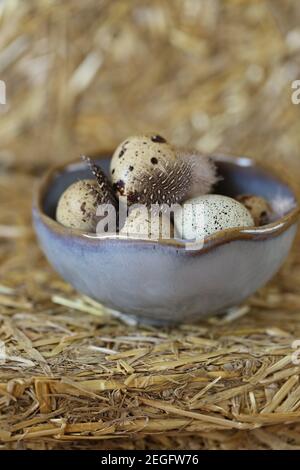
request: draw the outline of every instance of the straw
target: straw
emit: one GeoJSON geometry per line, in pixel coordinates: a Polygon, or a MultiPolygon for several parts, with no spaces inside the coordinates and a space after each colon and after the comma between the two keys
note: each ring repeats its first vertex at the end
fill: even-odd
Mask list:
{"type": "Polygon", "coordinates": [[[0,78],[6,82],[7,102],[0,110],[0,432],[0,449],[300,449],[300,409],[299,366],[293,345],[300,336],[300,270],[299,237],[291,255],[275,279],[240,307],[199,323],[167,329],[129,324],[93,300],[80,295],[54,273],[39,249],[31,227],[31,189],[49,165],[115,146],[129,135],[157,131],[174,144],[210,153],[225,152],[251,156],[282,174],[299,193],[300,161],[299,107],[291,102],[291,82],[299,77],[299,10],[297,2],[223,2],[128,0],[105,2],[96,1],[44,2],[14,0],[0,6],[0,78]]]}

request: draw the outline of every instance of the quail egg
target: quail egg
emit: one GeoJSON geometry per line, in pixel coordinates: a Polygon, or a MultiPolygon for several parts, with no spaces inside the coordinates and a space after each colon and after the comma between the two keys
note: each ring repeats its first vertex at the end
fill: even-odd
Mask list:
{"type": "Polygon", "coordinates": [[[175,152],[168,142],[162,136],[153,134],[155,135],[133,136],[128,138],[118,146],[112,157],[110,169],[112,182],[117,193],[122,196],[129,196],[135,193],[135,190],[140,187],[139,183],[142,176],[146,173],[150,173],[162,164],[176,161],[176,156],[175,152]]]}
{"type": "Polygon", "coordinates": [[[212,159],[193,151],[172,148],[162,136],[158,135],[128,137],[114,152],[111,163],[111,176],[114,188],[119,196],[125,196],[129,205],[137,203],[149,206],[156,204],[161,206],[166,205],[170,206],[174,204],[180,203],[189,197],[209,193],[214,185],[218,180],[216,165],[212,159]]]}
{"type": "Polygon", "coordinates": [[[75,182],[64,191],[59,200],[56,211],[56,220],[61,224],[67,227],[89,232],[94,232],[97,224],[96,211],[100,201],[100,196],[96,180],[92,179],[86,179],[75,182]]]}
{"type": "Polygon", "coordinates": [[[254,221],[250,213],[246,207],[239,202],[227,196],[212,194],[214,195],[208,195],[196,197],[188,200],[182,205],[182,211],[176,213],[174,217],[175,228],[181,238],[189,240],[201,240],[219,231],[230,228],[247,227],[254,226],[254,221]]]}
{"type": "Polygon", "coordinates": [[[120,235],[125,235],[129,238],[137,238],[157,240],[160,239],[169,239],[174,237],[174,228],[169,216],[163,213],[155,213],[144,206],[132,207],[124,225],[120,231],[120,235]]]}
{"type": "Polygon", "coordinates": [[[260,226],[268,224],[270,222],[272,214],[272,209],[268,201],[264,198],[259,196],[251,195],[245,195],[237,196],[237,200],[243,204],[247,208],[251,214],[254,220],[256,226],[260,226]]]}

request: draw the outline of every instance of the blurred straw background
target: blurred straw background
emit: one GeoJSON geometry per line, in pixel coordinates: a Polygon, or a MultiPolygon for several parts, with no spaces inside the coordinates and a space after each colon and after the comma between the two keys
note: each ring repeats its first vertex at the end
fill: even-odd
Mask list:
{"type": "Polygon", "coordinates": [[[81,152],[114,147],[128,135],[137,132],[158,130],[175,144],[189,144],[209,153],[220,149],[239,154],[244,153],[272,162],[276,160],[299,170],[299,107],[291,104],[291,82],[300,77],[300,14],[297,1],[192,0],[99,0],[61,2],[52,0],[10,0],[1,2],[0,75],[7,85],[7,107],[1,108],[0,123],[0,139],[3,159],[11,157],[19,166],[75,158],[81,152]]]}
{"type": "Polygon", "coordinates": [[[223,0],[74,0],[66,2],[55,0],[0,0],[0,79],[6,83],[7,103],[0,106],[0,333],[11,359],[0,366],[0,448],[173,448],[300,448],[300,406],[299,367],[290,365],[291,342],[300,337],[300,259],[296,249],[277,278],[237,313],[238,319],[228,316],[221,325],[216,320],[192,327],[186,326],[172,332],[130,327],[108,317],[102,309],[79,297],[55,275],[40,253],[31,229],[30,214],[31,189],[37,177],[51,164],[76,158],[81,154],[114,147],[128,135],[149,131],[158,131],[175,144],[194,146],[205,153],[218,151],[249,155],[285,173],[298,191],[300,174],[300,105],[291,104],[292,81],[300,78],[300,10],[298,0],[223,0]],[[206,354],[217,349],[221,352],[207,364],[206,354]],[[202,414],[210,414],[214,418],[208,423],[202,414]],[[152,365],[159,359],[167,365],[152,365]]]}

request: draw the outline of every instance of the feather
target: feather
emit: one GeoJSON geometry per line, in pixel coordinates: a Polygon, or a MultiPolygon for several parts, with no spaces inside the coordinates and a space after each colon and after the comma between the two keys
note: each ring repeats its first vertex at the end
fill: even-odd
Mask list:
{"type": "Polygon", "coordinates": [[[296,202],[294,198],[278,192],[279,193],[275,194],[271,201],[269,201],[273,211],[273,215],[272,219],[275,220],[284,216],[296,207],[296,202]]]}
{"type": "Polygon", "coordinates": [[[91,171],[95,177],[98,184],[99,196],[99,200],[103,203],[111,203],[115,206],[117,202],[116,197],[111,184],[107,177],[100,167],[93,162],[90,157],[82,156],[82,160],[88,165],[91,171]]]}
{"type": "Polygon", "coordinates": [[[199,154],[195,152],[183,151],[177,151],[177,159],[170,161],[161,161],[157,168],[144,173],[139,177],[135,190],[128,194],[128,201],[129,205],[135,203],[146,204],[147,206],[154,205],[160,206],[165,205],[169,206],[175,204],[180,203],[193,196],[206,194],[212,190],[213,186],[218,180],[216,167],[211,158],[199,154]]]}
{"type": "Polygon", "coordinates": [[[217,175],[217,169],[215,164],[212,158],[208,156],[204,155],[199,152],[193,150],[181,149],[177,149],[177,158],[181,161],[187,163],[192,169],[192,179],[188,190],[186,196],[186,198],[208,194],[212,191],[213,187],[220,179],[217,175]]]}
{"type": "Polygon", "coordinates": [[[185,197],[192,182],[192,166],[187,162],[179,160],[171,161],[163,161],[154,169],[145,172],[138,178],[135,190],[128,194],[128,201],[129,205],[135,203],[150,205],[167,205],[169,206],[181,202],[185,197]]]}

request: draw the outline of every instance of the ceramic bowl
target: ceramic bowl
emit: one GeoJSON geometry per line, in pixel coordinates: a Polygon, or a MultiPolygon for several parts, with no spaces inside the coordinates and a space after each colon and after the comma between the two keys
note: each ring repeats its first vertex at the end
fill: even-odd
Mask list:
{"type": "MultiPolygon", "coordinates": [[[[231,196],[246,193],[260,195],[271,201],[277,201],[278,214],[273,222],[263,227],[232,229],[220,232],[206,239],[202,247],[187,250],[183,241],[161,241],[122,239],[106,235],[100,238],[63,227],[55,221],[55,210],[60,195],[74,181],[91,176],[84,164],[78,162],[53,169],[43,178],[35,194],[33,208],[34,225],[41,246],[48,259],[58,273],[78,290],[117,312],[132,316],[141,322],[160,323],[173,323],[194,321],[208,315],[222,313],[231,307],[238,305],[266,283],[278,270],[287,256],[296,234],[299,209],[295,196],[290,187],[268,171],[258,166],[251,159],[220,156],[215,159],[223,179],[214,192],[231,196]]],[[[108,173],[109,159],[108,154],[99,156],[98,164],[108,173]]]]}

